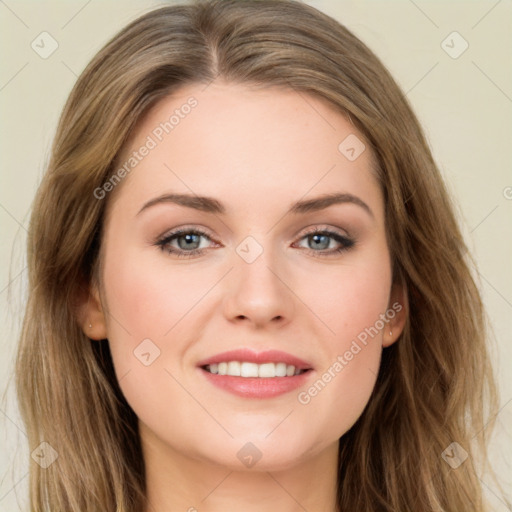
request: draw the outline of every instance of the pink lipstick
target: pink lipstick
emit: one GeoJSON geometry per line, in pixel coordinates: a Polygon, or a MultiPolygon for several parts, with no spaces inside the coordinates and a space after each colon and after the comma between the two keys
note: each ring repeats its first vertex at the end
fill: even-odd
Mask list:
{"type": "Polygon", "coordinates": [[[281,351],[273,350],[263,351],[258,353],[248,349],[240,349],[221,353],[199,362],[198,368],[208,381],[218,387],[239,396],[249,398],[271,398],[291,391],[303,385],[313,371],[312,366],[307,362],[295,356],[281,351]]]}

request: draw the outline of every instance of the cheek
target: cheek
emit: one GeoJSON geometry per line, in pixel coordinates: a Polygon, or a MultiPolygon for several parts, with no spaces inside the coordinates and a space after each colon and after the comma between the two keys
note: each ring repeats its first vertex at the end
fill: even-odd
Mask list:
{"type": "Polygon", "coordinates": [[[109,330],[118,331],[120,326],[135,339],[152,338],[159,339],[170,337],[170,333],[204,295],[210,285],[210,280],[201,280],[197,272],[179,265],[172,269],[165,265],[155,265],[153,261],[135,250],[133,254],[125,254],[123,259],[116,259],[114,252],[110,258],[106,257],[105,270],[105,280],[109,310],[111,314],[109,330]]]}
{"type": "Polygon", "coordinates": [[[299,404],[322,424],[333,438],[343,435],[355,422],[363,411],[373,390],[379,369],[382,350],[382,334],[387,327],[386,318],[391,280],[391,274],[386,258],[373,258],[363,263],[341,267],[337,271],[315,276],[316,287],[310,286],[303,288],[303,294],[307,293],[309,304],[315,304],[314,313],[323,323],[322,347],[327,355],[313,382],[307,387],[301,390],[297,398],[299,404]]]}
{"type": "Polygon", "coordinates": [[[299,415],[305,418],[314,417],[317,424],[323,427],[318,433],[319,439],[337,440],[348,431],[360,417],[367,405],[375,385],[380,359],[381,350],[374,349],[365,349],[354,355],[350,361],[341,354],[339,358],[333,359],[332,363],[319,372],[316,379],[312,380],[309,386],[301,391],[297,397],[298,407],[302,409],[299,415]]]}
{"type": "Polygon", "coordinates": [[[120,253],[114,245],[106,252],[104,266],[104,280],[106,292],[107,312],[106,316],[109,344],[117,377],[124,394],[136,411],[141,403],[151,408],[158,406],[158,398],[163,390],[169,387],[170,375],[164,370],[170,366],[169,361],[181,361],[186,348],[185,343],[186,336],[180,336],[180,331],[187,323],[186,314],[201,297],[201,287],[194,284],[187,275],[179,271],[163,273],[164,269],[148,262],[142,251],[128,248],[120,253]]]}
{"type": "Polygon", "coordinates": [[[206,291],[185,274],[176,269],[172,274],[164,268],[149,264],[140,252],[126,250],[122,256],[113,250],[105,258],[104,277],[108,308],[108,339],[117,378],[124,396],[139,418],[143,421],[172,431],[175,426],[165,408],[172,404],[172,408],[187,415],[194,404],[182,390],[177,382],[182,380],[177,369],[187,348],[184,333],[188,321],[187,313],[206,291]],[[172,379],[175,374],[178,380],[172,379]]]}
{"type": "Polygon", "coordinates": [[[341,265],[337,268],[325,268],[315,274],[300,286],[299,297],[304,298],[304,302],[324,327],[323,336],[333,350],[343,350],[348,348],[347,342],[359,336],[363,339],[365,331],[375,326],[382,332],[383,324],[381,318],[388,306],[389,295],[391,284],[391,273],[389,268],[388,261],[385,257],[380,258],[370,255],[369,258],[362,259],[354,264],[341,265]]]}

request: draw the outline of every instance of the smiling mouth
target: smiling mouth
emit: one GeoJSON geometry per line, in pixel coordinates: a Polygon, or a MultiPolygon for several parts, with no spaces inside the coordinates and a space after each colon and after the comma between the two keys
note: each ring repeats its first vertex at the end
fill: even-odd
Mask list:
{"type": "Polygon", "coordinates": [[[248,378],[270,378],[281,377],[285,378],[300,375],[310,370],[297,368],[293,365],[289,365],[283,362],[272,362],[259,364],[251,362],[239,361],[227,361],[218,363],[205,365],[200,367],[209,373],[224,376],[248,378]]]}

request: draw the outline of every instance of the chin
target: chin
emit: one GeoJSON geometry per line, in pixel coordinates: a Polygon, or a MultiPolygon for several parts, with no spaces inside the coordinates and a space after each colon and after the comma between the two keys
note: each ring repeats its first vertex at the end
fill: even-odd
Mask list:
{"type": "Polygon", "coordinates": [[[225,467],[233,471],[274,472],[289,470],[320,451],[321,447],[317,446],[316,450],[309,446],[304,439],[295,439],[275,434],[275,439],[265,438],[268,432],[260,437],[251,434],[244,439],[232,439],[228,442],[213,442],[216,448],[222,447],[222,451],[211,452],[212,446],[205,447],[206,451],[200,457],[213,464],[225,467]]]}

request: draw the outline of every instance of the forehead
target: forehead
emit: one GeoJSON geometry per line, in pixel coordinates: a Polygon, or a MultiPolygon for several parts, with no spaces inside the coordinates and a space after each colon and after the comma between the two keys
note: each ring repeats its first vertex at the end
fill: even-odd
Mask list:
{"type": "Polygon", "coordinates": [[[128,193],[132,202],[139,202],[161,193],[172,191],[221,196],[232,199],[239,198],[241,207],[249,197],[254,197],[263,206],[270,193],[295,200],[311,192],[323,193],[348,188],[347,192],[368,195],[378,195],[378,185],[373,170],[374,158],[362,136],[351,122],[324,100],[292,89],[261,87],[215,82],[209,85],[195,84],[186,86],[155,104],[139,122],[119,156],[115,169],[126,168],[125,176],[114,192],[117,199],[128,193]]]}

